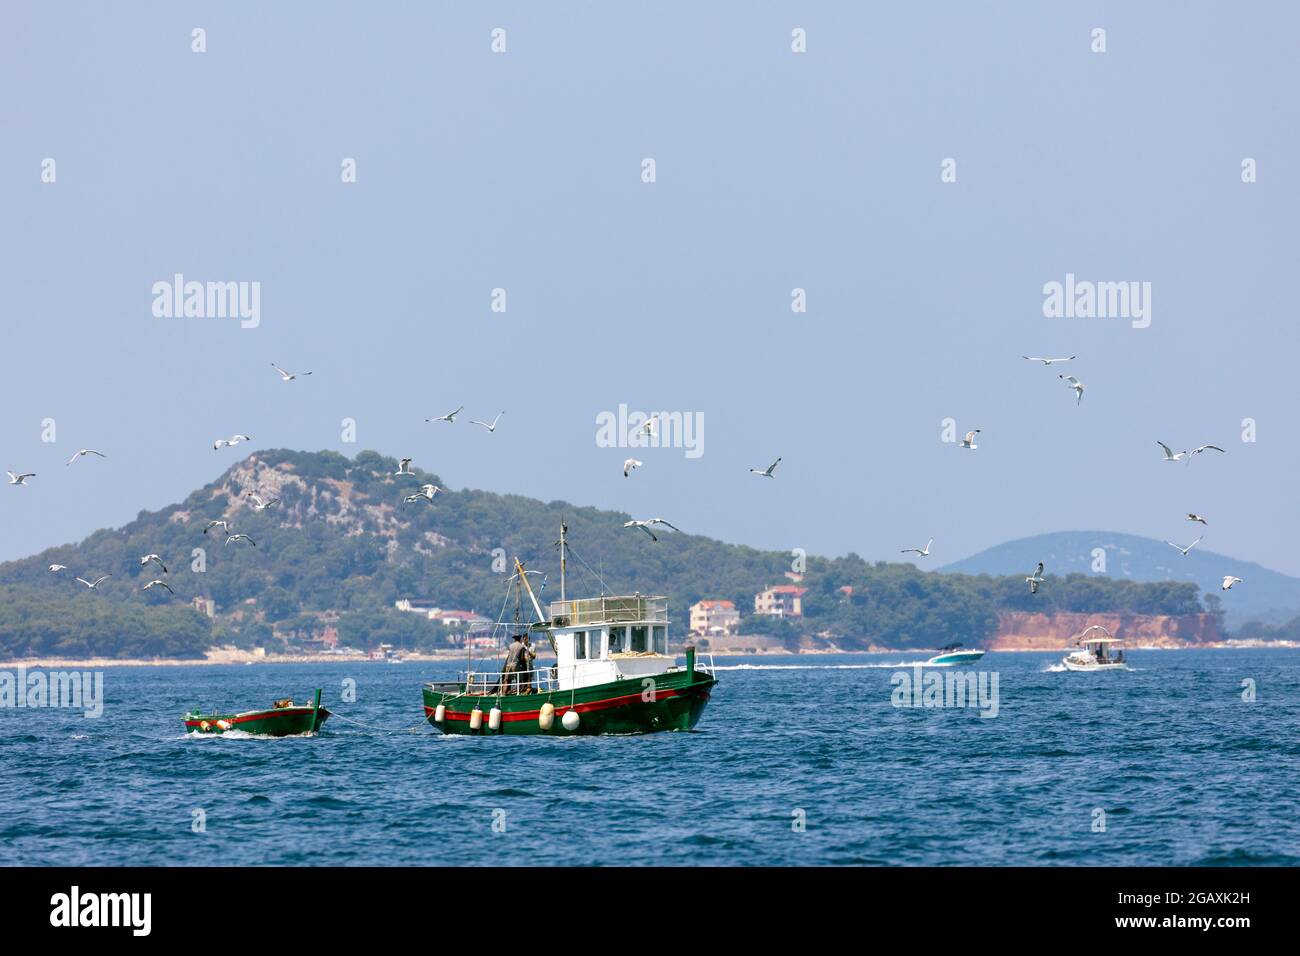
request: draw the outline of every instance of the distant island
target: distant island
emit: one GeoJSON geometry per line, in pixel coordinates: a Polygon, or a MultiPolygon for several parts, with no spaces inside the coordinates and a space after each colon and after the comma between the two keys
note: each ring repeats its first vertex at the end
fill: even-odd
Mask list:
{"type": "MultiPolygon", "coordinates": [[[[402,500],[425,482],[447,487],[439,476],[419,470],[398,476],[398,461],[367,450],[350,459],[338,453],[270,450],[253,453],[177,504],[141,514],[130,524],[0,566],[0,658],[199,659],[216,647],[243,654],[438,653],[488,647],[515,554],[531,569],[543,603],[558,596],[558,556],[551,546],[562,518],[578,555],[569,563],[569,595],[599,595],[602,569],[610,592],[660,593],[669,596],[676,638],[724,651],[744,634],[766,650],[800,651],[932,648],[956,641],[995,647],[1034,642],[1095,614],[1178,646],[1218,643],[1226,637],[1221,601],[1192,581],[1140,581],[1087,573],[1051,574],[1037,595],[1023,581],[1033,562],[1016,574],[927,573],[910,564],[808,556],[796,571],[790,554],[723,543],[700,535],[663,532],[657,540],[623,526],[626,514],[465,489],[407,503],[402,500]],[[140,566],[141,555],[162,555],[174,593],[140,587],[161,572],[140,566]],[[220,519],[256,541],[224,546],[225,529],[204,527],[220,519]],[[93,591],[73,580],[73,574],[113,574],[93,591]],[[275,503],[259,510],[250,492],[275,503]]],[[[1300,631],[1300,621],[1252,625],[1239,636],[1260,640],[1289,640],[1300,631]]],[[[521,621],[536,616],[523,607],[521,621]]]]}

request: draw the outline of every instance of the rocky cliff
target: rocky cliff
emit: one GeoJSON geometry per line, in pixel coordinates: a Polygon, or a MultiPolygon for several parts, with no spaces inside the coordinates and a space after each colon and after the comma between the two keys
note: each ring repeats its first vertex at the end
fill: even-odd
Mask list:
{"type": "Polygon", "coordinates": [[[1165,615],[1110,614],[1002,612],[999,616],[997,632],[986,644],[988,650],[1055,650],[1072,646],[1074,638],[1090,625],[1098,624],[1107,628],[1114,636],[1124,640],[1132,646],[1181,647],[1212,644],[1223,640],[1216,618],[1212,614],[1165,615]]]}

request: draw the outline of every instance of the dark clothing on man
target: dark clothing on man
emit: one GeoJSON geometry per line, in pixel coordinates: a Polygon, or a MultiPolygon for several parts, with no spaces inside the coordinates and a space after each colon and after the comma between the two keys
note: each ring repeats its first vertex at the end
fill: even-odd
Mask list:
{"type": "Polygon", "coordinates": [[[523,669],[522,660],[525,649],[520,636],[517,635],[508,647],[506,662],[503,668],[502,688],[505,693],[517,693],[519,682],[518,672],[523,669]]]}

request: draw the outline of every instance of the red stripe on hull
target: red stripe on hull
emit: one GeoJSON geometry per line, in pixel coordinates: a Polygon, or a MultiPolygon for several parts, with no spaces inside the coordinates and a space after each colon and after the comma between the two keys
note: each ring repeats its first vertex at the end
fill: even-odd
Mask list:
{"type": "MultiPolygon", "coordinates": [[[[574,710],[580,713],[610,709],[641,701],[640,693],[620,697],[572,705],[556,705],[555,714],[561,717],[567,710],[574,710]]],[[[501,717],[502,721],[536,720],[540,715],[540,710],[532,711],[502,712],[501,717]]],[[[444,719],[449,720],[470,721],[470,712],[456,712],[445,710],[444,719]]],[[[673,697],[681,695],[681,691],[673,688],[656,692],[655,700],[673,697]]],[[[426,719],[435,713],[436,708],[425,705],[426,719]]]]}
{"type": "MultiPolygon", "coordinates": [[[[226,720],[231,724],[247,722],[289,715],[305,715],[311,713],[311,707],[304,708],[287,708],[269,712],[257,713],[245,716],[239,716],[228,718],[220,717],[207,721],[211,724],[215,724],[217,720],[226,720]]],[[[201,727],[202,720],[185,721],[186,727],[201,727]]],[[[319,712],[326,712],[323,706],[319,712]]]]}

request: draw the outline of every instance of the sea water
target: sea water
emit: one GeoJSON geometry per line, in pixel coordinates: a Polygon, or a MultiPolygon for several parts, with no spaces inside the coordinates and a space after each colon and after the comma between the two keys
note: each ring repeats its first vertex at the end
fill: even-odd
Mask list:
{"type": "Polygon", "coordinates": [[[0,861],[6,864],[112,865],[819,864],[1300,864],[1300,652],[1283,650],[1133,651],[1128,672],[1073,673],[1057,670],[1061,653],[992,653],[966,670],[998,674],[996,717],[938,696],[937,706],[899,706],[898,674],[912,675],[923,654],[719,658],[718,686],[695,732],[623,737],[445,737],[422,722],[421,681],[454,677],[456,664],[372,663],[107,668],[101,717],[68,708],[0,708],[0,861]],[[253,710],[290,695],[300,702],[318,685],[337,713],[314,738],[185,735],[180,717],[187,710],[253,710]]]}

